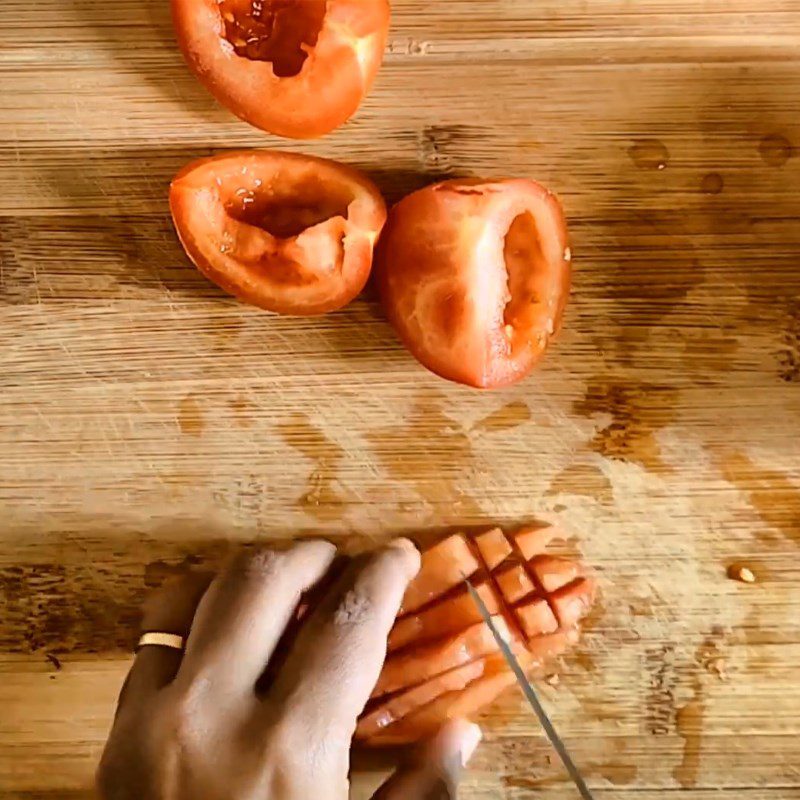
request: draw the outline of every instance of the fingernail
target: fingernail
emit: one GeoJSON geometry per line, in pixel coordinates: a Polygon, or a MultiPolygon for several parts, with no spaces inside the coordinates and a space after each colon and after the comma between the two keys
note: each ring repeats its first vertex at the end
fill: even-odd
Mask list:
{"type": "Polygon", "coordinates": [[[462,734],[461,749],[460,748],[462,766],[467,767],[483,737],[481,728],[476,724],[470,723],[464,730],[462,734]]]}
{"type": "Polygon", "coordinates": [[[405,537],[399,537],[390,541],[387,546],[393,548],[401,549],[417,554],[419,551],[413,542],[409,539],[405,537]]]}
{"type": "Polygon", "coordinates": [[[409,580],[413,579],[419,571],[421,564],[421,557],[419,551],[411,540],[403,537],[399,537],[389,542],[388,547],[391,549],[395,549],[404,553],[404,562],[406,578],[409,580]]]}

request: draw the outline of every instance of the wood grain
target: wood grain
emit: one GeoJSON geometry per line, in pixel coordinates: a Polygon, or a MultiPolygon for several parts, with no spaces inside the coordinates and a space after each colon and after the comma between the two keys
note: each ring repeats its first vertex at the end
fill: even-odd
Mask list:
{"type": "MultiPolygon", "coordinates": [[[[553,716],[598,797],[782,800],[800,796],[800,591],[800,193],[800,11],[795,0],[447,0],[396,0],[389,53],[375,89],[354,122],[318,142],[292,145],[248,128],[214,104],[186,70],[174,45],[165,0],[5,1],[0,7],[0,685],[0,797],[89,798],[92,771],[106,734],[145,589],[198,559],[213,561],[239,542],[325,534],[351,550],[408,530],[425,542],[445,528],[555,516],[574,534],[569,546],[599,568],[604,596],[580,650],[565,660],[559,687],[542,687],[553,716]],[[241,145],[289,148],[341,159],[369,170],[391,199],[446,174],[532,175],[560,192],[572,224],[577,282],[565,332],[542,369],[521,387],[482,395],[446,384],[423,372],[399,346],[370,293],[344,311],[320,320],[281,320],[238,305],[203,280],[184,258],[167,217],[166,189],[173,174],[193,157],[241,145]],[[725,575],[731,562],[751,565],[757,584],[734,583],[725,575]]],[[[575,796],[521,700],[512,693],[485,720],[487,738],[464,790],[464,798],[566,798],[575,796]]],[[[366,773],[357,780],[361,798],[380,776],[366,773]]]]}

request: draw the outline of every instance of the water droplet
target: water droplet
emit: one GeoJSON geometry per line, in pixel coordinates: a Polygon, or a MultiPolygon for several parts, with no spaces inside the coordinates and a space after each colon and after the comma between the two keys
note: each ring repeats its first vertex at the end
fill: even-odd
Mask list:
{"type": "Polygon", "coordinates": [[[704,176],[701,182],[701,190],[704,194],[713,195],[717,195],[721,193],[724,187],[724,180],[721,174],[714,172],[710,172],[704,176]]]}
{"type": "Polygon", "coordinates": [[[668,150],[662,142],[656,139],[644,139],[640,140],[636,140],[632,146],[628,149],[628,155],[636,166],[641,169],[656,170],[664,170],[669,162],[670,155],[668,150]]]}
{"type": "Polygon", "coordinates": [[[563,257],[565,262],[570,263],[572,260],[572,251],[570,247],[567,247],[564,252],[564,253],[563,257]]]}
{"type": "Polygon", "coordinates": [[[773,134],[764,137],[759,144],[759,152],[761,157],[765,164],[775,167],[780,167],[786,164],[793,154],[793,149],[792,145],[783,135],[773,134]]]}
{"type": "Polygon", "coordinates": [[[391,724],[396,721],[396,717],[390,710],[386,710],[381,713],[376,720],[376,724],[378,728],[382,729],[387,727],[391,724]]]}

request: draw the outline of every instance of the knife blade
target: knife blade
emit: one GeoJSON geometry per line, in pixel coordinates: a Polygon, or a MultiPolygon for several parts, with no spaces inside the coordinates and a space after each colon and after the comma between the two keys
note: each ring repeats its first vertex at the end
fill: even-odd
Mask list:
{"type": "Polygon", "coordinates": [[[471,597],[476,604],[484,621],[489,628],[500,650],[543,728],[547,736],[577,788],[583,800],[594,800],[593,796],[541,703],[536,692],[531,684],[508,643],[502,636],[493,622],[492,617],[484,602],[468,578],[464,579],[471,597]]]}

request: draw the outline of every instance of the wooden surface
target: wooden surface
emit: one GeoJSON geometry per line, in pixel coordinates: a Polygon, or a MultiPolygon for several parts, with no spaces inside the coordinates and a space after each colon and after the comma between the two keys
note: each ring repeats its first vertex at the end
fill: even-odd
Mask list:
{"type": "MultiPolygon", "coordinates": [[[[189,559],[216,557],[234,542],[314,532],[355,547],[400,531],[422,531],[422,540],[447,527],[556,516],[575,533],[570,545],[601,571],[604,597],[579,652],[566,659],[559,687],[543,689],[554,719],[600,798],[782,800],[800,796],[800,567],[800,9],[794,0],[397,0],[389,54],[373,94],[352,124],[317,143],[294,145],[262,135],[219,109],[189,74],[172,42],[166,0],[4,0],[0,6],[0,675],[0,797],[85,799],[123,673],[143,591],[189,559]],[[166,210],[170,177],[189,159],[230,146],[290,147],[355,163],[369,170],[392,198],[445,174],[532,175],[560,192],[572,223],[577,281],[565,333],[536,377],[509,391],[480,395],[430,377],[401,349],[370,297],[322,321],[280,320],[230,301],[192,270],[175,240],[166,210]],[[726,579],[726,568],[737,560],[752,566],[759,582],[749,586],[726,579]]],[[[486,721],[487,741],[475,761],[463,798],[574,798],[521,698],[512,694],[486,721]]]]}

